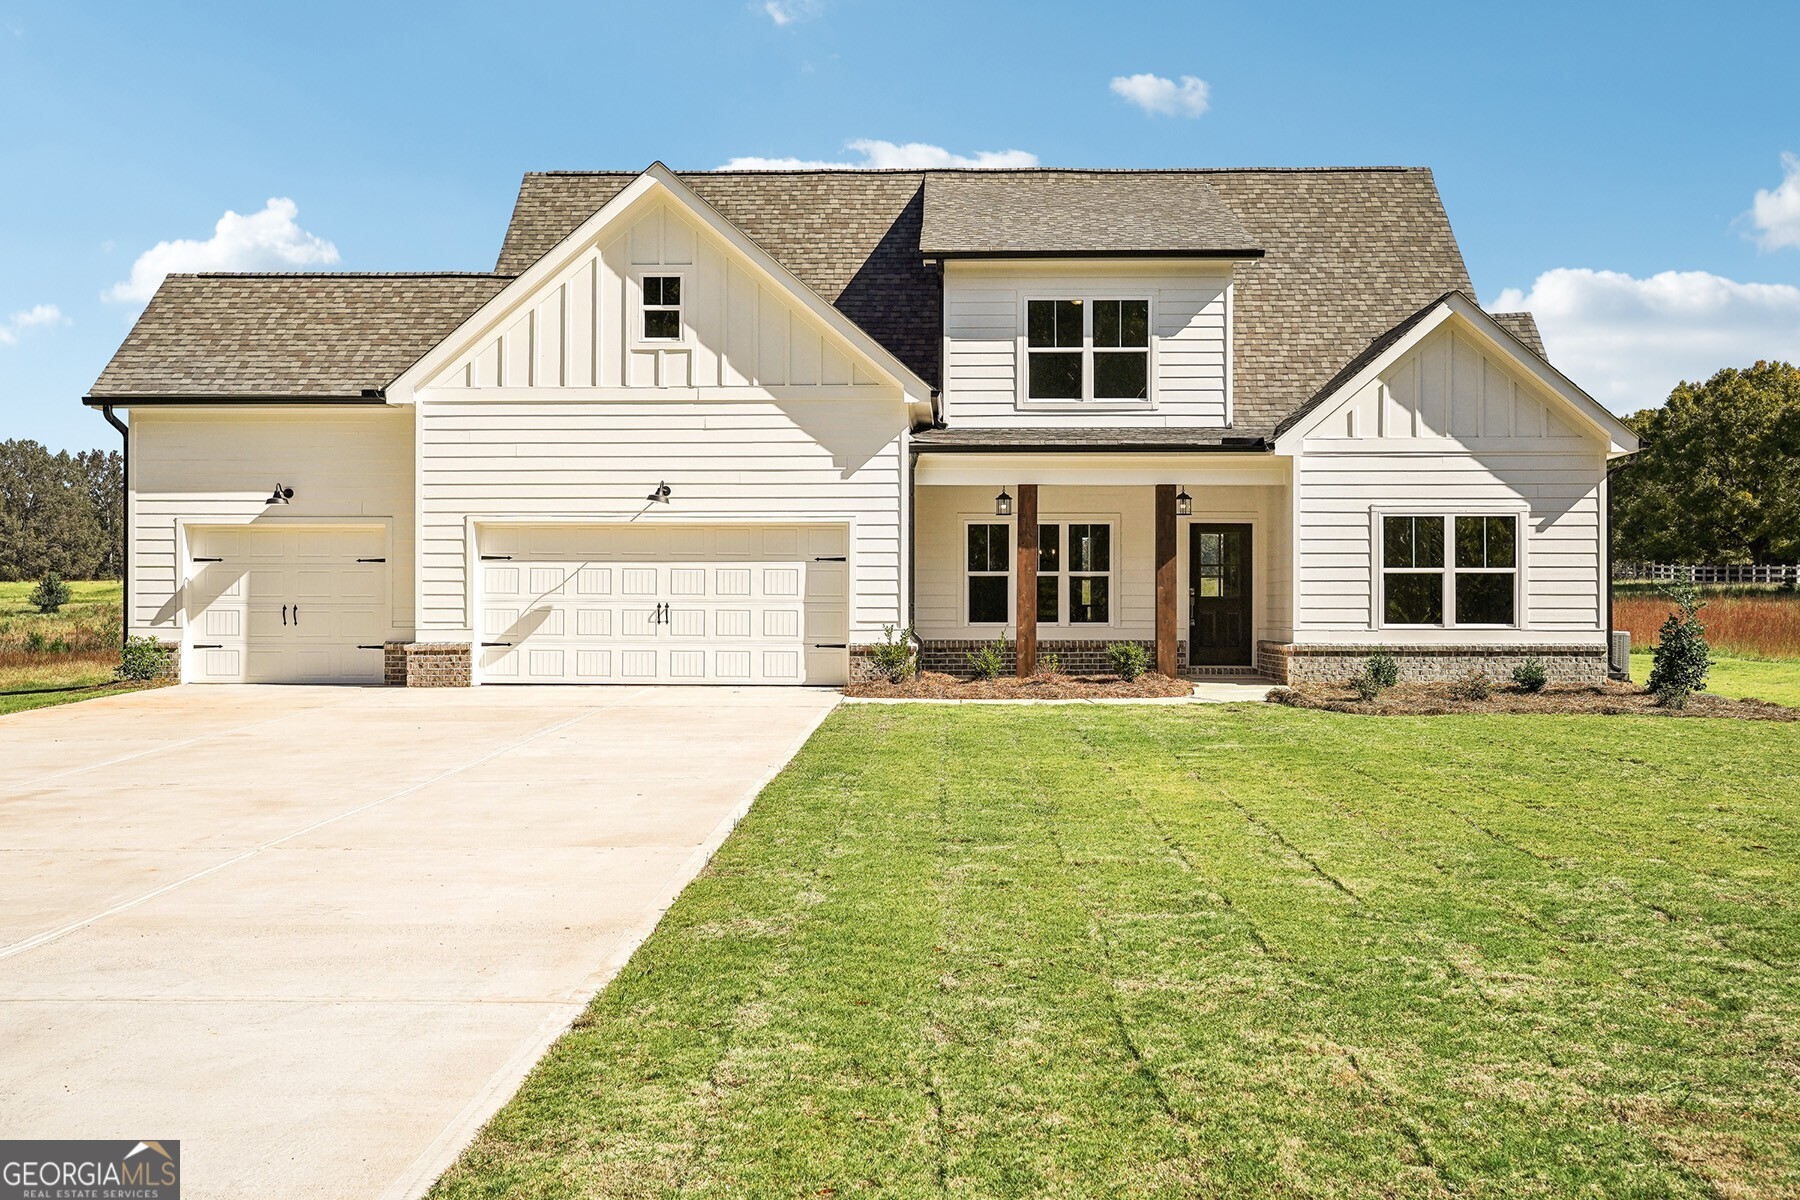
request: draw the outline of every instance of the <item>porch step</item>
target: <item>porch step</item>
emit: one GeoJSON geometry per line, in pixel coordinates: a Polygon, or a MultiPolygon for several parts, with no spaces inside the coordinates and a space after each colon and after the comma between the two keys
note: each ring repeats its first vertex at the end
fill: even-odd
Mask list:
{"type": "Polygon", "coordinates": [[[1181,678],[1185,680],[1202,681],[1211,679],[1230,680],[1267,680],[1274,683],[1272,678],[1253,666],[1219,666],[1215,667],[1192,667],[1182,673],[1181,678]]]}

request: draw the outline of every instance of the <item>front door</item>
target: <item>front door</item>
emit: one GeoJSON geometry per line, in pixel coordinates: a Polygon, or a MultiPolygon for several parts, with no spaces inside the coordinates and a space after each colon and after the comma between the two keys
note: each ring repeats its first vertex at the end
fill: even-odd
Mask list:
{"type": "Polygon", "coordinates": [[[1194,524],[1190,525],[1189,661],[1192,666],[1253,664],[1252,629],[1252,567],[1251,526],[1244,524],[1194,524]]]}

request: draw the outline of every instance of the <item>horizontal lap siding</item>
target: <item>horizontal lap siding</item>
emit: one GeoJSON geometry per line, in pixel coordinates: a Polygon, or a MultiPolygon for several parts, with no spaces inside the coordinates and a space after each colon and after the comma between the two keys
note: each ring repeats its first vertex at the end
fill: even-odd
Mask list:
{"type": "MultiPolygon", "coordinates": [[[[1593,633],[1600,628],[1604,564],[1601,539],[1600,486],[1605,464],[1597,448],[1584,443],[1563,453],[1535,449],[1520,453],[1448,452],[1438,455],[1329,452],[1304,454],[1296,461],[1300,584],[1299,637],[1330,630],[1369,633],[1376,561],[1371,512],[1402,507],[1446,512],[1523,502],[1530,508],[1523,532],[1526,569],[1524,610],[1530,629],[1480,635],[1490,642],[1549,633],[1593,633]]],[[[1407,638],[1424,641],[1427,636],[1408,630],[1407,638]]]]}
{"type": "Polygon", "coordinates": [[[143,408],[132,412],[132,629],[167,634],[176,628],[175,605],[185,553],[177,538],[176,522],[235,524],[256,520],[302,521],[307,518],[392,520],[393,540],[389,548],[393,630],[408,633],[413,621],[412,411],[376,407],[330,410],[181,412],[143,408]],[[272,507],[265,502],[278,482],[295,490],[291,504],[272,507]]]}
{"type": "Polygon", "coordinates": [[[946,271],[944,297],[947,419],[957,427],[1014,425],[1022,422],[1042,426],[1224,426],[1227,418],[1227,274],[1164,270],[1120,273],[1047,273],[1022,266],[1017,274],[952,267],[946,271]],[[1022,303],[1027,296],[1137,295],[1151,297],[1156,347],[1153,355],[1155,410],[1128,413],[1020,411],[1018,407],[1022,303]]]}
{"type": "Polygon", "coordinates": [[[425,397],[422,401],[419,465],[421,517],[420,628],[466,636],[472,619],[466,610],[466,518],[526,518],[659,521],[847,519],[853,523],[851,637],[863,641],[900,619],[902,440],[906,412],[899,399],[825,398],[802,401],[536,401],[463,399],[425,397]],[[663,479],[673,488],[672,503],[646,513],[646,495],[663,479]]]}

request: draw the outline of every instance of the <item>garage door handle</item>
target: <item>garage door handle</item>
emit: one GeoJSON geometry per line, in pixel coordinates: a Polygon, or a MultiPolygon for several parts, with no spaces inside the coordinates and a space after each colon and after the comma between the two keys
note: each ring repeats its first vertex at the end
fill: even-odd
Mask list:
{"type": "Polygon", "coordinates": [[[284,604],[282,607],[282,622],[285,627],[288,623],[288,606],[284,604]]]}
{"type": "Polygon", "coordinates": [[[300,609],[297,603],[293,607],[293,624],[297,627],[299,623],[299,615],[300,609]]]}

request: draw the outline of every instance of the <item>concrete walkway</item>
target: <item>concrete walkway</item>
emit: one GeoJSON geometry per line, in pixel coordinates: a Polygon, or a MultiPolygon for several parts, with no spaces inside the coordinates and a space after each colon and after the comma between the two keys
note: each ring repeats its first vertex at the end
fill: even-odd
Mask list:
{"type": "Polygon", "coordinates": [[[443,691],[186,686],[0,717],[0,1129],[5,1137],[180,1139],[186,1197],[378,1197],[421,1193],[638,943],[761,788],[839,700],[834,693],[779,689],[491,688],[443,691]]]}

